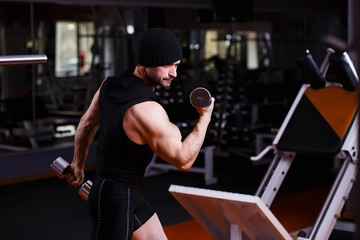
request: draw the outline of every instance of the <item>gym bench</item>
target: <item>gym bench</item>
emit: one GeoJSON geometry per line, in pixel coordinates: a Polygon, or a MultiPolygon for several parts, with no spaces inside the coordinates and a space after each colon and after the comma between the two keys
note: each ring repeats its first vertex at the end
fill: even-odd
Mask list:
{"type": "Polygon", "coordinates": [[[267,147],[257,156],[252,157],[251,161],[257,161],[273,150],[274,156],[257,190],[255,195],[250,195],[171,185],[169,191],[192,216],[217,240],[229,239],[233,240],[248,239],[295,239],[302,240],[309,239],[313,240],[328,239],[340,218],[342,210],[356,179],[358,169],[359,149],[358,143],[359,127],[359,114],[357,92],[359,85],[358,77],[350,59],[346,52],[339,52],[329,51],[319,69],[316,65],[309,52],[298,63],[302,70],[307,81],[303,84],[298,93],[271,145],[267,147]],[[292,164],[297,153],[310,154],[314,156],[332,156],[342,164],[314,224],[306,231],[301,230],[289,234],[270,209],[271,205],[279,190],[292,164]],[[328,82],[325,76],[328,68],[332,70],[338,82],[328,82]]]}

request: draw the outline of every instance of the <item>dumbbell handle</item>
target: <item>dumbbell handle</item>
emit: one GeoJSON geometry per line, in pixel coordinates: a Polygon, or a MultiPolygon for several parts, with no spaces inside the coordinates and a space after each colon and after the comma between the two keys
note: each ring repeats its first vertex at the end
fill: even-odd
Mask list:
{"type": "MultiPolygon", "coordinates": [[[[65,178],[63,177],[67,174],[73,174],[70,170],[70,164],[65,160],[61,157],[58,157],[57,159],[53,161],[53,162],[50,166],[50,170],[60,179],[65,178]]],[[[78,192],[78,194],[86,200],[88,200],[88,196],[92,186],[92,181],[90,180],[88,180],[84,183],[83,183],[78,192]]]]}

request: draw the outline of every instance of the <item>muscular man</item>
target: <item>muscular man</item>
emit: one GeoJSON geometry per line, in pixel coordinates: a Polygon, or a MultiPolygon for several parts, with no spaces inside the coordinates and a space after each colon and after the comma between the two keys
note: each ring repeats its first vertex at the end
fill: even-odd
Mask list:
{"type": "Polygon", "coordinates": [[[151,161],[154,152],[164,160],[181,170],[185,171],[190,169],[197,157],[203,143],[214,105],[214,99],[209,107],[205,109],[197,109],[199,116],[198,122],[191,133],[183,141],[179,129],[171,123],[154,90],[157,85],[168,87],[177,75],[177,68],[182,57],[181,46],[173,33],[164,29],[156,28],[146,31],[140,42],[138,57],[138,64],[133,72],[126,71],[120,76],[107,78],[94,96],[91,104],[79,122],[75,137],[74,157],[71,166],[74,176],[67,175],[68,182],[77,188],[84,181],[84,165],[90,145],[97,131],[99,131],[96,177],[89,196],[89,208],[93,223],[91,239],[120,240],[140,239],[155,240],[167,239],[158,217],[152,208],[137,190],[140,183],[144,176],[146,167],[151,161]]]}

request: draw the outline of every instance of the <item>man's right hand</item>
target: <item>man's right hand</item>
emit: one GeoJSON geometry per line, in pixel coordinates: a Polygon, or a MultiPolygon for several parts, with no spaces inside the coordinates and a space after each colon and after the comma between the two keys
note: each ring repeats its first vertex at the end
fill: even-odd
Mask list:
{"type": "Polygon", "coordinates": [[[83,184],[84,180],[84,171],[82,168],[78,167],[73,163],[70,166],[69,173],[65,175],[64,179],[65,178],[69,184],[75,187],[79,187],[83,184]]]}

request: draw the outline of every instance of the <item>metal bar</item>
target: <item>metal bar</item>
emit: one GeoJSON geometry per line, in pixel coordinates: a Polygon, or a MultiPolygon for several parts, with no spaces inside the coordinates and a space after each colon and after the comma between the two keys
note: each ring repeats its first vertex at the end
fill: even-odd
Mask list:
{"type": "Polygon", "coordinates": [[[329,64],[329,58],[331,54],[332,54],[336,52],[331,48],[327,48],[325,57],[324,58],[321,64],[319,69],[323,77],[327,77],[326,76],[328,70],[329,64]]]}
{"type": "Polygon", "coordinates": [[[256,193],[266,205],[268,207],[270,207],[280,188],[284,179],[289,170],[296,155],[296,152],[282,152],[280,160],[277,159],[280,157],[280,153],[277,153],[274,158],[273,161],[269,167],[266,174],[259,187],[256,193]]]}
{"type": "Polygon", "coordinates": [[[354,183],[356,178],[358,168],[356,164],[352,160],[349,154],[344,161],[342,166],[334,182],[317,219],[310,234],[308,239],[316,240],[317,239],[329,239],[329,238],[334,227],[340,216],[343,207],[346,201],[349,197],[349,194],[354,183]]]}
{"type": "Polygon", "coordinates": [[[42,64],[47,63],[47,56],[44,54],[36,54],[34,55],[14,55],[4,56],[0,56],[0,66],[18,65],[37,64],[42,64]]]}

